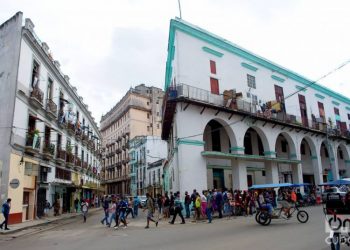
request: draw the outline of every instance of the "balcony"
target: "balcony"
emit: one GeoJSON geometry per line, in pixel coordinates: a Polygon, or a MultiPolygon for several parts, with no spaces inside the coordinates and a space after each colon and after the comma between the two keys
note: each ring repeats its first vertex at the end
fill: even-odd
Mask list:
{"type": "Polygon", "coordinates": [[[41,139],[39,135],[39,131],[35,130],[34,132],[31,132],[27,134],[26,143],[25,149],[26,153],[33,154],[38,154],[40,150],[40,141],[41,139]]]}
{"type": "Polygon", "coordinates": [[[75,125],[72,123],[68,122],[67,125],[67,129],[68,133],[70,136],[74,136],[75,134],[75,125]]]}
{"type": "Polygon", "coordinates": [[[75,157],[71,152],[67,152],[66,155],[66,166],[70,168],[72,168],[74,165],[75,161],[75,157]]]}
{"type": "Polygon", "coordinates": [[[46,107],[47,115],[51,120],[53,120],[57,118],[57,104],[50,99],[47,99],[46,107]]]}
{"type": "Polygon", "coordinates": [[[275,101],[266,102],[264,111],[260,106],[237,97],[225,95],[219,95],[213,94],[209,91],[184,84],[181,84],[173,87],[169,87],[165,95],[163,106],[163,122],[162,139],[168,139],[176,107],[176,102],[181,101],[189,104],[197,105],[202,107],[202,113],[207,108],[214,108],[219,112],[221,111],[249,117],[253,120],[260,120],[268,123],[272,123],[297,129],[310,130],[311,132],[322,133],[328,132],[331,136],[345,137],[350,140],[350,135],[348,131],[343,129],[342,131],[338,128],[334,128],[330,124],[325,123],[323,119],[312,116],[312,119],[302,119],[302,117],[287,113],[282,111],[282,103],[278,103],[275,101]],[[274,112],[276,109],[277,106],[280,112],[274,112]]]}
{"type": "Polygon", "coordinates": [[[79,141],[82,139],[82,133],[80,129],[77,129],[75,133],[76,140],[79,141]]]}
{"type": "Polygon", "coordinates": [[[43,96],[44,96],[43,92],[39,87],[35,87],[30,94],[29,102],[36,108],[38,109],[43,107],[43,96]]]}
{"type": "Polygon", "coordinates": [[[88,163],[87,162],[83,162],[82,164],[82,168],[85,169],[89,168],[88,167],[88,163]]]}
{"type": "Polygon", "coordinates": [[[66,151],[63,150],[59,148],[57,150],[56,159],[56,163],[60,165],[64,165],[64,164],[66,161],[66,151]]]}
{"type": "Polygon", "coordinates": [[[76,157],[75,166],[74,165],[75,170],[77,170],[81,169],[82,165],[81,159],[78,157],[76,157]]]}
{"type": "Polygon", "coordinates": [[[44,160],[52,160],[55,152],[55,145],[51,143],[47,142],[44,145],[43,149],[43,153],[42,156],[44,160]]]}
{"type": "Polygon", "coordinates": [[[82,144],[85,146],[87,146],[88,142],[88,136],[84,133],[83,132],[81,139],[82,137],[82,144]]]}

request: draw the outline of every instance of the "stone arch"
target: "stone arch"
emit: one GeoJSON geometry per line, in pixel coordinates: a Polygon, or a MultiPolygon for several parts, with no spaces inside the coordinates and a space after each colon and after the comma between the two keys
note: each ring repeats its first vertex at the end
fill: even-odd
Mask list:
{"type": "Polygon", "coordinates": [[[244,131],[242,131],[242,134],[244,134],[244,138],[247,134],[247,132],[252,131],[256,132],[261,141],[263,148],[263,152],[264,154],[272,152],[271,151],[271,147],[270,147],[268,139],[266,135],[265,131],[263,131],[260,127],[254,126],[249,126],[251,127],[246,127],[248,128],[244,131]]]}
{"type": "Polygon", "coordinates": [[[302,144],[304,140],[306,141],[311,151],[311,155],[314,157],[317,157],[319,153],[318,146],[317,148],[316,144],[312,138],[308,136],[303,136],[300,140],[298,146],[298,152],[300,153],[301,148],[301,144],[302,144]]]}
{"type": "Polygon", "coordinates": [[[222,139],[226,140],[225,136],[226,137],[228,137],[229,146],[227,151],[229,152],[231,147],[236,146],[237,144],[236,137],[232,129],[227,122],[222,119],[218,118],[214,118],[216,119],[210,119],[206,124],[204,128],[203,139],[206,143],[205,142],[205,147],[206,151],[212,144],[208,144],[209,140],[209,134],[211,131],[218,132],[220,135],[220,141],[222,136],[222,139]],[[214,129],[210,128],[214,126],[214,129]]]}
{"type": "Polygon", "coordinates": [[[339,173],[339,174],[341,178],[347,177],[348,179],[350,176],[350,157],[349,152],[345,144],[343,143],[338,143],[335,150],[336,152],[336,161],[338,165],[339,173]]]}
{"type": "Polygon", "coordinates": [[[289,158],[296,158],[297,156],[297,149],[295,141],[293,139],[289,133],[285,132],[281,132],[277,134],[275,138],[273,147],[277,154],[277,152],[276,148],[280,145],[277,145],[278,138],[281,136],[287,141],[289,150],[289,158]]]}

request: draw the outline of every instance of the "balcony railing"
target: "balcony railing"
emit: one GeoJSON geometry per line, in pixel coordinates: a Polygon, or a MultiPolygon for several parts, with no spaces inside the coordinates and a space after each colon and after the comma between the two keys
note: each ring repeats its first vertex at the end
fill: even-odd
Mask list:
{"type": "Polygon", "coordinates": [[[47,99],[47,105],[46,107],[48,112],[49,112],[55,117],[57,117],[57,104],[55,102],[54,103],[52,99],[47,99]]]}
{"type": "Polygon", "coordinates": [[[35,102],[34,104],[38,105],[36,106],[41,106],[42,108],[43,102],[43,96],[44,96],[43,92],[39,87],[35,87],[30,94],[30,96],[31,100],[35,102]]]}
{"type": "Polygon", "coordinates": [[[88,163],[87,162],[83,162],[82,164],[82,168],[87,169],[88,167],[88,163]]]}
{"type": "Polygon", "coordinates": [[[81,164],[81,159],[78,157],[76,157],[76,161],[75,165],[78,167],[79,167],[83,166],[81,164]]]}
{"type": "Polygon", "coordinates": [[[75,161],[75,157],[72,153],[68,152],[66,154],[66,163],[70,165],[73,165],[75,161]]]}
{"type": "Polygon", "coordinates": [[[43,153],[47,155],[51,155],[49,156],[53,157],[55,150],[55,145],[51,143],[47,142],[44,145],[43,149],[43,153]]]}
{"type": "Polygon", "coordinates": [[[209,91],[184,84],[181,84],[168,88],[165,98],[164,97],[165,102],[175,100],[179,98],[183,98],[208,105],[215,106],[229,110],[233,110],[248,114],[253,117],[267,119],[285,123],[294,125],[323,132],[327,132],[332,136],[344,136],[350,138],[350,132],[346,130],[338,128],[326,123],[323,118],[312,117],[312,119],[308,119],[284,112],[282,106],[284,105],[275,101],[267,102],[261,106],[257,104],[240,98],[230,97],[227,96],[214,94],[209,91]],[[278,107],[276,111],[276,107],[278,107]]]}
{"type": "Polygon", "coordinates": [[[39,135],[35,133],[29,133],[27,134],[26,143],[26,149],[30,151],[30,150],[35,151],[39,151],[40,149],[40,141],[41,139],[39,135]]]}
{"type": "Polygon", "coordinates": [[[66,151],[63,150],[59,148],[57,150],[56,160],[60,160],[62,162],[66,161],[66,151]]]}

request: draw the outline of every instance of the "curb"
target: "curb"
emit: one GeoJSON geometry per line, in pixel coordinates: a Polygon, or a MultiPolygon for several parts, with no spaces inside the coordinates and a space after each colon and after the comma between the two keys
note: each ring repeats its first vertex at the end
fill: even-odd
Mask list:
{"type": "MultiPolygon", "coordinates": [[[[11,230],[7,231],[0,231],[0,235],[10,235],[14,233],[15,233],[32,228],[45,225],[51,224],[51,223],[63,221],[81,216],[81,213],[79,213],[70,216],[58,219],[49,221],[44,221],[41,223],[40,223],[33,225],[29,225],[24,227],[11,230]]],[[[97,208],[90,212],[89,214],[93,214],[103,209],[101,208],[97,208]]]]}

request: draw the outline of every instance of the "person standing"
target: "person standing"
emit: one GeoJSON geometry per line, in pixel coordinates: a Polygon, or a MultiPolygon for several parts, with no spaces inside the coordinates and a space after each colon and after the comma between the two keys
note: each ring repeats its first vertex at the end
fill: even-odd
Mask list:
{"type": "Polygon", "coordinates": [[[186,214],[186,218],[190,218],[190,210],[191,198],[188,193],[189,192],[185,191],[185,198],[184,202],[186,214]]]}
{"type": "Polygon", "coordinates": [[[180,198],[180,192],[177,192],[175,196],[174,205],[174,213],[172,221],[168,222],[171,224],[175,224],[174,223],[177,215],[178,213],[182,221],[181,224],[185,224],[185,220],[182,214],[182,210],[183,210],[182,204],[180,198]]]}
{"type": "Polygon", "coordinates": [[[74,204],[75,212],[78,213],[78,208],[79,200],[77,197],[74,201],[74,204]]]}
{"type": "Polygon", "coordinates": [[[7,199],[6,204],[5,202],[2,206],[2,211],[4,218],[4,220],[2,224],[0,224],[0,228],[3,229],[3,225],[4,227],[5,225],[4,230],[11,230],[8,227],[8,222],[11,206],[11,199],[9,199],[11,198],[7,199]]]}
{"type": "Polygon", "coordinates": [[[164,203],[164,207],[163,211],[164,215],[164,218],[170,218],[170,199],[167,192],[165,194],[164,203]]]}
{"type": "Polygon", "coordinates": [[[149,222],[151,221],[155,223],[156,227],[158,226],[158,221],[156,221],[153,219],[153,215],[155,210],[154,204],[154,200],[149,193],[146,193],[147,200],[146,201],[146,209],[145,207],[144,212],[147,208],[147,224],[145,228],[146,229],[150,228],[149,227],[149,222]]]}
{"type": "Polygon", "coordinates": [[[200,219],[201,211],[201,198],[198,192],[196,193],[195,206],[195,217],[196,221],[200,219]]]}
{"type": "Polygon", "coordinates": [[[50,202],[49,203],[46,199],[45,201],[44,212],[44,216],[48,216],[51,205],[50,202]]]}
{"type": "Polygon", "coordinates": [[[222,218],[223,217],[222,214],[223,196],[221,191],[218,191],[216,194],[216,204],[219,215],[219,218],[222,218]]]}
{"type": "Polygon", "coordinates": [[[157,196],[157,201],[159,216],[160,216],[163,210],[163,199],[162,195],[158,193],[157,196]]]}
{"type": "Polygon", "coordinates": [[[124,225],[124,228],[127,228],[126,215],[126,211],[128,207],[128,202],[127,202],[125,197],[122,197],[120,202],[119,203],[119,217],[120,223],[121,221],[124,225]]]}
{"type": "Polygon", "coordinates": [[[84,220],[84,224],[86,222],[88,210],[89,205],[86,199],[85,202],[83,199],[83,202],[81,204],[81,209],[83,216],[84,220]]]}
{"type": "Polygon", "coordinates": [[[53,203],[54,211],[54,216],[59,216],[60,214],[60,200],[58,197],[55,201],[54,205],[53,203]]]}
{"type": "Polygon", "coordinates": [[[128,206],[126,214],[126,219],[131,212],[132,218],[136,217],[134,215],[133,206],[134,208],[134,202],[133,197],[130,197],[129,199],[128,206]]]}
{"type": "Polygon", "coordinates": [[[212,202],[213,198],[212,195],[212,191],[209,190],[206,197],[207,199],[206,214],[208,219],[208,223],[211,223],[212,221],[212,202]]]}
{"type": "Polygon", "coordinates": [[[138,215],[138,210],[140,203],[140,201],[137,195],[136,197],[135,195],[134,200],[134,216],[137,217],[138,215]]]}
{"type": "Polygon", "coordinates": [[[107,225],[109,228],[112,224],[113,220],[115,221],[116,225],[117,226],[118,226],[117,221],[116,214],[117,216],[116,209],[117,207],[116,200],[114,200],[113,199],[112,204],[110,208],[107,208],[108,214],[109,216],[109,212],[111,214],[111,218],[110,218],[109,223],[107,218],[107,225]]]}

